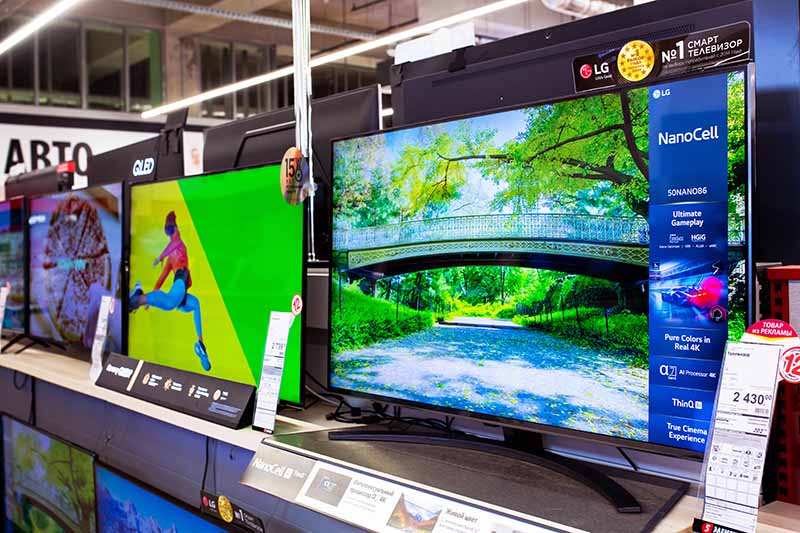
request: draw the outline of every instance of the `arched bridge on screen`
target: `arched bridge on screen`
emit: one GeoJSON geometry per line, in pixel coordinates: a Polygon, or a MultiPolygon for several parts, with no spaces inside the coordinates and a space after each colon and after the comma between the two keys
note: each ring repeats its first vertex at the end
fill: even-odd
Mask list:
{"type": "MultiPolygon", "coordinates": [[[[373,278],[436,268],[471,265],[501,265],[524,266],[585,274],[619,280],[637,280],[646,278],[649,261],[649,226],[647,221],[639,217],[612,217],[571,214],[531,213],[466,216],[409,221],[390,225],[336,231],[334,235],[334,255],[338,269],[373,278]]],[[[743,249],[743,234],[729,235],[729,247],[743,249]]]]}
{"type": "Polygon", "coordinates": [[[49,495],[46,489],[41,488],[34,484],[30,483],[21,483],[16,488],[20,495],[24,506],[29,508],[32,507],[44,514],[64,531],[77,533],[82,531],[82,527],[75,518],[66,513],[56,505],[51,503],[52,495],[49,495]]]}

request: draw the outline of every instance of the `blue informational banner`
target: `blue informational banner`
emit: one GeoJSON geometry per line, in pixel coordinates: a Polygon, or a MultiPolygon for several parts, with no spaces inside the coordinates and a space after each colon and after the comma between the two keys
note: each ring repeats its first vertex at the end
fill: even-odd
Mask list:
{"type": "Polygon", "coordinates": [[[651,442],[703,451],[717,384],[719,368],[728,334],[728,203],[727,74],[652,86],[649,96],[650,228],[649,323],[650,359],[649,438],[651,442]]]}

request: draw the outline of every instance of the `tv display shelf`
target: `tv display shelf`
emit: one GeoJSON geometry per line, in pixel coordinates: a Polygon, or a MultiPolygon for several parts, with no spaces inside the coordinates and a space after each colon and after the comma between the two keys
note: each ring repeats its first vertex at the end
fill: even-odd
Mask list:
{"type": "MultiPolygon", "coordinates": [[[[265,435],[249,428],[234,430],[93,385],[89,381],[89,363],[69,357],[31,348],[22,355],[6,354],[0,355],[0,368],[16,371],[84,395],[95,398],[154,419],[251,451],[263,450],[265,435]]],[[[325,420],[325,414],[330,406],[317,405],[312,409],[279,416],[276,435],[268,438],[273,447],[344,467],[348,461],[338,457],[324,455],[329,444],[321,437],[325,431],[346,426],[325,420]]],[[[404,449],[398,453],[382,454],[380,447],[368,446],[378,455],[372,454],[373,467],[388,461],[383,467],[366,469],[386,478],[403,479],[391,473],[392,467],[404,469],[403,463],[429,461],[431,475],[436,476],[441,464],[447,457],[448,451],[431,451],[432,458],[424,458],[428,453],[404,449]]],[[[783,533],[796,532],[800,517],[800,506],[776,502],[763,507],[759,516],[759,533],[783,533]]],[[[691,488],[664,517],[651,525],[656,533],[686,533],[698,508],[695,488],[691,488]]],[[[575,513],[588,514],[580,500],[573,511],[564,511],[564,515],[575,513]]],[[[418,477],[409,472],[407,476],[412,487],[426,485],[412,479],[418,477]]],[[[566,531],[601,531],[597,528],[579,528],[567,526],[566,531]]],[[[609,505],[604,515],[613,518],[616,513],[609,505]]],[[[487,467],[497,468],[496,460],[486,461],[487,467]]],[[[353,449],[350,453],[355,455],[365,450],[353,449]]],[[[355,468],[363,472],[365,467],[353,464],[355,468]]],[[[454,454],[450,450],[449,455],[457,458],[461,453],[454,454]]],[[[489,504],[489,508],[506,506],[489,504]]],[[[455,487],[453,493],[464,492],[455,487]]],[[[505,498],[502,491],[499,496],[501,500],[505,498]]]]}

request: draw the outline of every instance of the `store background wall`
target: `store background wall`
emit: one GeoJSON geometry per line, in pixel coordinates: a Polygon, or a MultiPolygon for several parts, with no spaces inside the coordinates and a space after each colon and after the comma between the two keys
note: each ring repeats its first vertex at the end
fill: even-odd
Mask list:
{"type": "Polygon", "coordinates": [[[800,35],[800,13],[797,0],[754,0],[754,14],[756,66],[756,139],[757,183],[754,208],[756,215],[756,261],[781,261],[787,264],[800,264],[800,232],[794,223],[800,216],[800,162],[796,151],[800,145],[800,47],[797,40],[800,35]]]}

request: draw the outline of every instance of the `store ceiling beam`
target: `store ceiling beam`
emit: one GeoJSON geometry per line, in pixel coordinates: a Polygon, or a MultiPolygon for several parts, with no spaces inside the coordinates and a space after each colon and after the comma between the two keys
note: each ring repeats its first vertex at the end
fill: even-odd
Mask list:
{"type": "Polygon", "coordinates": [[[32,0],[5,0],[0,3],[0,21],[8,17],[14,15],[18,11],[24,7],[32,2],[32,0]]]}
{"type": "MultiPolygon", "coordinates": [[[[183,34],[206,33],[214,28],[207,28],[208,24],[204,24],[202,29],[198,30],[197,23],[203,23],[194,17],[218,19],[214,27],[233,21],[282,28],[292,30],[292,19],[259,14],[254,12],[266,8],[265,4],[276,4],[274,0],[269,0],[265,2],[246,2],[247,9],[243,11],[227,8],[228,4],[241,4],[241,0],[224,0],[209,6],[198,5],[174,0],[118,0],[125,3],[187,13],[192,16],[183,18],[168,26],[168,30],[183,34]]],[[[370,40],[375,37],[373,33],[338,26],[312,23],[311,28],[312,33],[321,33],[354,40],[370,40]]]]}

